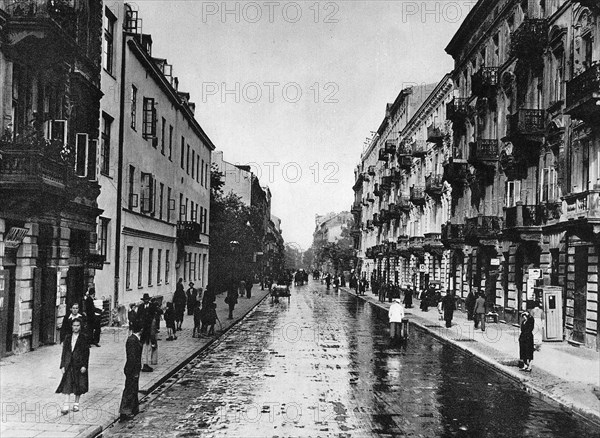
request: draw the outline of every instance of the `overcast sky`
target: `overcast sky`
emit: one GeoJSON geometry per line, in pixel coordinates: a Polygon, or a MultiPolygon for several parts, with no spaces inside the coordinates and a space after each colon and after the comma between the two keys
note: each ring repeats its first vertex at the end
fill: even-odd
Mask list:
{"type": "Polygon", "coordinates": [[[139,0],[131,4],[139,9],[144,32],[153,36],[153,56],[167,58],[180,82],[180,90],[188,91],[196,105],[196,118],[228,162],[252,165],[262,184],[269,186],[273,194],[272,213],[281,218],[285,241],[306,249],[311,245],[315,214],[348,210],[353,200],[354,167],[359,161],[365,139],[383,120],[386,103],[394,100],[400,90],[408,85],[437,82],[452,69],[452,59],[443,50],[474,3],[466,1],[431,1],[241,2],[161,1],[139,0]]]}

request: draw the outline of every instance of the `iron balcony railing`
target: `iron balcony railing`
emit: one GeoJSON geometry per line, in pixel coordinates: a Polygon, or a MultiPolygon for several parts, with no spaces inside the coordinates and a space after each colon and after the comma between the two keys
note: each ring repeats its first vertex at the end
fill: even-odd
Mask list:
{"type": "Polygon", "coordinates": [[[444,166],[444,179],[448,181],[451,184],[465,184],[467,180],[468,172],[468,161],[461,159],[451,158],[449,163],[444,166]]]}
{"type": "Polygon", "coordinates": [[[545,111],[537,109],[520,109],[514,114],[508,116],[508,126],[507,133],[509,137],[528,136],[536,135],[537,136],[541,134],[545,131],[545,111]]]}
{"type": "Polygon", "coordinates": [[[453,122],[457,122],[464,121],[468,115],[468,111],[467,98],[460,98],[454,97],[446,106],[446,119],[453,122]]]}
{"type": "Polygon", "coordinates": [[[481,67],[476,73],[472,75],[472,83],[471,90],[473,95],[479,97],[485,97],[493,95],[499,82],[499,67],[481,67]]]}
{"type": "Polygon", "coordinates": [[[465,224],[456,224],[448,223],[441,226],[441,240],[444,244],[459,243],[464,242],[465,234],[465,224]]]}
{"type": "Polygon", "coordinates": [[[499,158],[499,145],[497,139],[479,139],[475,142],[470,144],[470,160],[474,162],[482,162],[497,161],[499,158]]]}
{"type": "Polygon", "coordinates": [[[427,141],[430,142],[437,143],[441,143],[443,140],[443,134],[442,129],[440,125],[436,123],[431,123],[427,128],[427,141]]]}
{"type": "Polygon", "coordinates": [[[412,144],[412,152],[413,156],[417,157],[421,157],[426,155],[428,151],[428,143],[424,140],[415,140],[412,144]]]}
{"type": "Polygon", "coordinates": [[[402,195],[397,198],[397,206],[403,211],[409,211],[411,208],[411,201],[410,197],[405,195],[402,195]]]}
{"type": "Polygon", "coordinates": [[[543,210],[541,205],[519,205],[506,208],[505,213],[505,228],[508,229],[524,227],[538,227],[543,225],[543,210]]]}
{"type": "Polygon", "coordinates": [[[410,190],[410,201],[414,204],[424,204],[426,199],[425,196],[425,187],[421,186],[413,186],[410,190]]]}
{"type": "Polygon", "coordinates": [[[412,155],[412,148],[411,144],[405,141],[401,141],[398,147],[397,154],[399,157],[404,156],[408,156],[412,155]]]}
{"type": "Polygon", "coordinates": [[[16,20],[26,22],[34,20],[51,20],[59,26],[68,35],[74,39],[77,37],[77,14],[73,1],[63,0],[7,0],[5,10],[11,18],[16,20]]]}
{"type": "Polygon", "coordinates": [[[443,188],[443,174],[433,174],[426,177],[426,192],[430,194],[440,194],[443,188]]]}
{"type": "Polygon", "coordinates": [[[510,56],[518,58],[526,61],[530,61],[534,58],[540,58],[543,54],[548,42],[548,21],[545,19],[537,19],[525,18],[521,25],[515,30],[511,38],[510,49],[510,56]]]}
{"type": "Polygon", "coordinates": [[[201,232],[201,226],[198,222],[182,221],[177,221],[177,238],[184,244],[191,244],[199,241],[201,232]]]}
{"type": "Polygon", "coordinates": [[[369,175],[374,176],[375,176],[376,172],[375,171],[375,167],[374,165],[370,165],[369,167],[368,165],[368,171],[367,171],[369,175]]]}
{"type": "Polygon", "coordinates": [[[502,231],[503,227],[503,220],[501,217],[493,216],[486,216],[480,215],[475,217],[466,219],[465,224],[465,239],[473,240],[477,241],[481,239],[497,239],[502,231]]]}
{"type": "Polygon", "coordinates": [[[571,80],[567,82],[566,91],[566,113],[578,119],[585,120],[598,117],[600,114],[600,107],[598,104],[600,101],[600,63],[597,63],[586,70],[571,80]]]}
{"type": "Polygon", "coordinates": [[[385,149],[386,153],[390,154],[394,154],[396,151],[396,141],[394,140],[387,140],[385,143],[385,149]]]}

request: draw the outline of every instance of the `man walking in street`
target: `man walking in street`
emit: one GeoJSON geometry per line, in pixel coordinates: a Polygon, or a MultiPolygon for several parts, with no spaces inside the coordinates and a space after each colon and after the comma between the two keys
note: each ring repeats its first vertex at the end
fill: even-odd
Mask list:
{"type": "Polygon", "coordinates": [[[90,287],[86,293],[84,302],[84,306],[87,322],[87,335],[89,344],[100,348],[99,342],[100,336],[100,324],[101,322],[99,309],[96,309],[94,302],[95,298],[95,288],[90,287]]]}
{"type": "Polygon", "coordinates": [[[455,300],[454,291],[449,291],[442,299],[441,304],[442,302],[442,307],[446,328],[450,328],[452,325],[453,313],[455,309],[455,300]]]}
{"type": "Polygon", "coordinates": [[[130,419],[139,413],[139,401],[138,397],[139,383],[139,376],[141,369],[141,358],[142,354],[141,333],[142,330],[141,325],[137,324],[133,326],[133,334],[129,336],[126,342],[126,361],[124,369],[125,379],[125,385],[122,396],[120,407],[120,421],[125,421],[130,419]]]}
{"type": "Polygon", "coordinates": [[[185,309],[187,298],[184,289],[183,282],[183,278],[179,278],[173,298],[173,302],[174,306],[175,314],[176,330],[181,330],[182,323],[184,318],[185,309]]]}
{"type": "Polygon", "coordinates": [[[485,332],[485,299],[483,294],[479,294],[478,298],[476,299],[474,308],[475,320],[474,326],[475,326],[476,330],[481,322],[481,330],[485,332]]]}
{"type": "Polygon", "coordinates": [[[196,290],[194,287],[194,283],[190,281],[189,286],[189,287],[186,293],[187,304],[188,316],[193,315],[197,299],[196,294],[196,290]]]}

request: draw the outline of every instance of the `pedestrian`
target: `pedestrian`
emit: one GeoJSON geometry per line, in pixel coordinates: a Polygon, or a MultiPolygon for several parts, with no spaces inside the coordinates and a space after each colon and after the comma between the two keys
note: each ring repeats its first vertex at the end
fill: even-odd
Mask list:
{"type": "Polygon", "coordinates": [[[141,337],[140,339],[144,350],[143,354],[144,358],[144,364],[141,371],[146,372],[152,372],[153,368],[149,366],[152,346],[152,340],[153,322],[155,318],[154,311],[154,307],[151,302],[151,297],[145,292],[142,298],[143,304],[138,307],[138,322],[141,326],[141,337]]]}
{"type": "Polygon", "coordinates": [[[151,331],[150,338],[151,354],[150,365],[158,365],[158,335],[160,323],[161,316],[163,312],[159,302],[157,298],[153,298],[151,301],[151,306],[153,318],[151,324],[151,331]]]}
{"type": "Polygon", "coordinates": [[[200,302],[196,302],[195,307],[193,313],[194,326],[193,330],[193,334],[192,336],[193,338],[200,337],[201,321],[201,317],[202,307],[200,302]]]}
{"type": "Polygon", "coordinates": [[[237,283],[234,281],[232,281],[227,291],[227,294],[225,298],[225,303],[227,303],[229,307],[229,314],[228,319],[233,319],[233,311],[237,302],[238,296],[237,283]]]}
{"type": "Polygon", "coordinates": [[[465,300],[465,305],[467,312],[467,319],[471,321],[472,320],[474,320],[474,311],[476,298],[474,293],[471,290],[465,300]]]}
{"type": "Polygon", "coordinates": [[[442,300],[442,309],[444,313],[444,318],[447,328],[450,328],[452,325],[453,314],[455,309],[455,296],[454,291],[449,291],[442,300]]]}
{"type": "Polygon", "coordinates": [[[188,316],[194,315],[193,314],[195,308],[196,298],[196,290],[194,287],[194,283],[190,281],[189,286],[189,287],[186,293],[188,316]]]}
{"type": "Polygon", "coordinates": [[[413,295],[412,286],[409,285],[406,290],[405,293],[404,298],[404,302],[405,308],[412,308],[413,299],[413,295]]]}
{"type": "Polygon", "coordinates": [[[331,277],[330,273],[327,273],[325,277],[326,289],[329,290],[330,288],[331,281],[331,277]]]}
{"type": "Polygon", "coordinates": [[[182,330],[182,323],[184,318],[185,308],[187,302],[187,298],[184,289],[183,283],[183,279],[179,278],[173,298],[174,310],[175,314],[176,330],[182,330]]]}
{"type": "Polygon", "coordinates": [[[381,302],[385,302],[385,298],[387,291],[387,286],[385,282],[382,282],[380,285],[378,281],[378,300],[381,302]]]}
{"type": "Polygon", "coordinates": [[[202,325],[200,330],[201,334],[206,332],[208,326],[207,319],[208,316],[207,313],[209,309],[209,305],[215,302],[216,298],[213,290],[211,286],[207,284],[202,298],[201,305],[201,321],[202,325]]]}
{"type": "Polygon", "coordinates": [[[534,352],[534,339],[533,335],[534,325],[535,324],[534,319],[528,312],[521,312],[521,321],[520,328],[521,330],[519,338],[519,349],[520,361],[523,365],[521,371],[532,372],[531,364],[534,352]]]}
{"type": "Polygon", "coordinates": [[[530,314],[534,321],[534,330],[533,334],[534,338],[534,348],[536,351],[540,351],[543,339],[544,321],[544,313],[542,309],[539,301],[536,301],[533,308],[530,310],[530,314]]]}
{"type": "Polygon", "coordinates": [[[96,308],[94,303],[95,297],[95,288],[89,287],[86,293],[84,301],[84,311],[86,316],[87,328],[87,337],[90,343],[91,344],[100,347],[99,343],[100,333],[100,311],[96,308]]]}
{"type": "Polygon", "coordinates": [[[166,341],[172,341],[177,339],[177,336],[175,334],[176,330],[175,325],[175,317],[173,303],[168,301],[166,304],[166,309],[164,313],[164,317],[165,323],[167,330],[167,336],[166,341]]]}
{"type": "Polygon", "coordinates": [[[391,340],[401,337],[401,328],[402,320],[405,316],[404,306],[399,299],[394,299],[389,309],[388,314],[390,325],[390,336],[391,340]]]}
{"type": "Polygon", "coordinates": [[[132,303],[129,305],[129,309],[127,317],[128,317],[129,335],[129,336],[133,334],[133,330],[134,326],[137,324],[137,307],[136,303],[132,303]]]}
{"type": "Polygon", "coordinates": [[[207,335],[214,335],[214,327],[218,318],[216,311],[217,306],[215,302],[212,302],[207,305],[208,307],[205,312],[205,321],[203,324],[203,329],[205,323],[208,328],[208,332],[207,335]]]}
{"type": "Polygon", "coordinates": [[[244,280],[240,280],[238,287],[238,293],[240,298],[242,298],[246,293],[246,283],[244,280]]]}
{"type": "Polygon", "coordinates": [[[429,294],[427,289],[425,289],[421,291],[420,298],[420,308],[423,312],[428,311],[429,294]]]}
{"type": "Polygon", "coordinates": [[[365,278],[362,278],[360,281],[359,290],[359,294],[364,296],[366,294],[366,290],[367,282],[365,278]]]}
{"type": "Polygon", "coordinates": [[[340,284],[340,280],[338,275],[335,275],[334,278],[334,288],[337,290],[339,288],[340,284]]]}
{"type": "Polygon", "coordinates": [[[475,301],[474,310],[474,314],[475,318],[474,327],[477,329],[480,323],[481,325],[481,330],[485,332],[485,299],[483,294],[479,294],[478,298],[475,301]]]}
{"type": "Polygon", "coordinates": [[[246,282],[246,298],[250,299],[251,297],[251,291],[253,286],[253,282],[251,278],[249,278],[246,282]]]}
{"type": "Polygon", "coordinates": [[[60,330],[60,342],[62,343],[66,337],[68,335],[72,333],[72,324],[71,324],[74,319],[79,319],[84,326],[84,316],[79,313],[79,304],[75,302],[71,306],[70,312],[64,316],[62,324],[60,330]]]}
{"type": "Polygon", "coordinates": [[[63,343],[60,366],[62,377],[56,393],[60,393],[65,395],[65,400],[61,412],[64,416],[69,412],[70,394],[75,394],[75,399],[72,410],[75,412],[79,411],[79,404],[80,396],[88,391],[89,344],[86,338],[85,334],[81,333],[82,321],[74,318],[71,322],[71,333],[66,336],[63,343]]]}
{"type": "Polygon", "coordinates": [[[139,402],[138,398],[139,382],[139,376],[141,369],[142,345],[141,340],[142,326],[136,323],[132,328],[133,334],[129,336],[126,342],[126,362],[124,367],[125,383],[119,410],[120,414],[120,421],[128,420],[139,413],[139,402]]]}

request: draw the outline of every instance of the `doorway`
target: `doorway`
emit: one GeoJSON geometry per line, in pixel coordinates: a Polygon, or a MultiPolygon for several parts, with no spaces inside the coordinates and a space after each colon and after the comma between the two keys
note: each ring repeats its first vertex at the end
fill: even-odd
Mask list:
{"type": "Polygon", "coordinates": [[[572,337],[575,342],[585,343],[586,318],[586,305],[587,287],[588,267],[587,263],[588,259],[588,246],[577,246],[575,249],[574,267],[575,271],[573,312],[573,330],[572,337]]]}
{"type": "Polygon", "coordinates": [[[13,266],[0,271],[0,358],[13,351],[13,334],[14,318],[15,296],[15,267],[13,266]]]}
{"type": "Polygon", "coordinates": [[[74,303],[78,303],[81,309],[83,309],[82,304],[83,299],[85,291],[84,272],[84,268],[75,266],[76,267],[71,266],[67,272],[66,284],[67,288],[67,292],[66,303],[68,308],[74,303]]]}

